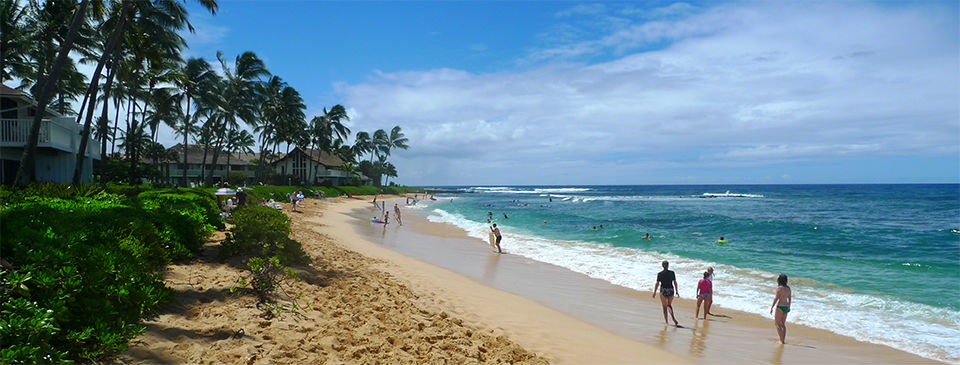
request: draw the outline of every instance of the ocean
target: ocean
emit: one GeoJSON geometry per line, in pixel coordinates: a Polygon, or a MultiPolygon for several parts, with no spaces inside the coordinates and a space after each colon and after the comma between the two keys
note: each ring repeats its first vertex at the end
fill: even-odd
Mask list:
{"type": "Polygon", "coordinates": [[[440,187],[448,192],[424,207],[429,220],[456,225],[475,237],[486,240],[488,233],[488,211],[504,233],[504,249],[510,253],[559,266],[624,287],[651,291],[662,260],[668,260],[677,275],[681,293],[691,299],[704,270],[711,265],[715,270],[715,306],[768,316],[778,273],[788,274],[794,297],[788,322],[803,324],[874,343],[882,344],[934,359],[960,363],[960,262],[960,184],[924,184],[920,185],[779,185],[579,186],[481,186],[440,187]],[[704,197],[704,193],[727,193],[737,196],[704,197]],[[728,244],[715,243],[722,236],[728,244]]]}

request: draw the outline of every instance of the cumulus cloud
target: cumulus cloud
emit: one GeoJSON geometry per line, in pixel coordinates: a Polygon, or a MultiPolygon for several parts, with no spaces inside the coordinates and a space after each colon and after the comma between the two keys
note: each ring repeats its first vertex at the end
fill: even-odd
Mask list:
{"type": "MultiPolygon", "coordinates": [[[[776,164],[785,161],[849,158],[876,154],[950,156],[960,153],[958,44],[956,15],[929,3],[891,7],[859,3],[815,3],[759,4],[718,6],[692,12],[689,6],[678,5],[671,14],[693,14],[670,20],[646,20],[595,39],[537,51],[531,56],[548,62],[519,71],[475,73],[450,68],[412,72],[376,73],[368,82],[338,85],[337,91],[355,111],[353,122],[358,128],[374,129],[402,125],[413,148],[394,157],[399,170],[421,182],[468,183],[541,183],[642,182],[644,171],[687,168],[708,165],[776,164]],[[575,63],[576,56],[601,53],[616,55],[601,62],[575,63]],[[643,49],[659,42],[668,42],[667,46],[643,49]],[[536,177],[554,176],[554,182],[536,177]]],[[[576,10],[586,12],[605,9],[591,7],[576,10]]]]}

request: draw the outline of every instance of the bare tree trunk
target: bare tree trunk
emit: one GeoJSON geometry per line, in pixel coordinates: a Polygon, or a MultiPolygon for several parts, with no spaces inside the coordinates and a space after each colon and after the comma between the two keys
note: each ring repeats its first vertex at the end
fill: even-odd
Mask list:
{"type": "Polygon", "coordinates": [[[14,185],[25,186],[36,179],[36,153],[43,116],[52,96],[56,83],[59,79],[68,58],[70,52],[73,48],[77,34],[85,18],[89,0],[82,0],[73,17],[67,36],[61,44],[59,52],[50,74],[43,78],[37,80],[42,84],[37,100],[37,111],[21,158],[21,162],[14,179],[14,185]]]}

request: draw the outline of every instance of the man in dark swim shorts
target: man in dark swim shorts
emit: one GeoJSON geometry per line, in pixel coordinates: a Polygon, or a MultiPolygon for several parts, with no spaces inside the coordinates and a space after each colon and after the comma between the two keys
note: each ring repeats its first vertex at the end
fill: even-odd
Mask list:
{"type": "Polygon", "coordinates": [[[662,262],[663,271],[659,272],[657,276],[657,281],[654,290],[653,297],[657,296],[658,287],[661,295],[661,301],[665,323],[667,323],[667,313],[669,308],[670,316],[676,325],[678,325],[678,321],[676,320],[672,306],[673,297],[678,295],[678,286],[674,272],[668,269],[669,264],[666,260],[662,262]]]}

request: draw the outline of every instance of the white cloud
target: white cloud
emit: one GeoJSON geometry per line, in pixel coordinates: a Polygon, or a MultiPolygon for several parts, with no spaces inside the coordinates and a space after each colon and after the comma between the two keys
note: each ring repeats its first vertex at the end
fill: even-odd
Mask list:
{"type": "Polygon", "coordinates": [[[410,139],[411,150],[396,153],[394,164],[415,183],[549,183],[642,182],[650,170],[691,169],[701,166],[738,166],[884,155],[956,156],[960,151],[960,77],[955,16],[929,4],[889,7],[859,3],[789,3],[724,6],[703,10],[683,19],[643,22],[593,40],[540,51],[533,56],[555,61],[529,70],[478,74],[449,68],[417,72],[377,73],[365,83],[337,85],[345,104],[356,110],[355,129],[377,129],[401,124],[410,139]],[[571,57],[604,53],[625,55],[605,62],[586,65],[564,62],[571,57]],[[664,40],[671,44],[641,53],[635,50],[664,40]],[[543,181],[537,176],[553,176],[555,180],[543,181]]]}

